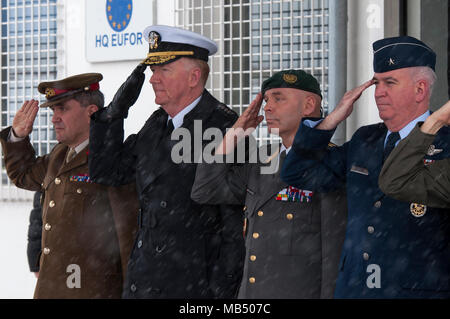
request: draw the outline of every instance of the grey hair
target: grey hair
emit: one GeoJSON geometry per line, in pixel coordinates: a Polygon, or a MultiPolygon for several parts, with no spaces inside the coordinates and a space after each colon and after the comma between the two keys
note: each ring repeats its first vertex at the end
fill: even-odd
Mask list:
{"type": "Polygon", "coordinates": [[[437,77],[435,73],[430,67],[424,66],[420,66],[418,67],[411,67],[411,76],[413,81],[416,82],[420,80],[424,80],[428,83],[430,92],[430,96],[431,96],[435,82],[437,81],[437,77]]]}

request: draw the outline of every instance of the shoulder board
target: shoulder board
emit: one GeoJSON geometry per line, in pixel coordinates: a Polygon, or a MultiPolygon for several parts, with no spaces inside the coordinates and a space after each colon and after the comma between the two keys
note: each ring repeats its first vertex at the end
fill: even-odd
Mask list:
{"type": "Polygon", "coordinates": [[[233,116],[237,115],[235,111],[234,111],[230,108],[224,104],[222,103],[218,103],[216,107],[220,112],[228,116],[233,116]]]}

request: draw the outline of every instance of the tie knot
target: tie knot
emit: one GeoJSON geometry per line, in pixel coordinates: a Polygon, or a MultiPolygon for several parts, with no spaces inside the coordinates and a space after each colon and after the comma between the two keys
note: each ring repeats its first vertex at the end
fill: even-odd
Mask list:
{"type": "Polygon", "coordinates": [[[400,134],[397,132],[392,132],[387,138],[386,144],[384,150],[384,160],[386,160],[386,159],[394,148],[397,141],[400,140],[400,134]]]}
{"type": "Polygon", "coordinates": [[[173,132],[174,128],[173,122],[172,119],[170,119],[167,124],[166,131],[166,135],[170,135],[173,132]]]}
{"type": "Polygon", "coordinates": [[[75,157],[76,153],[75,149],[74,148],[70,148],[66,158],[66,162],[68,163],[69,162],[75,157]]]}

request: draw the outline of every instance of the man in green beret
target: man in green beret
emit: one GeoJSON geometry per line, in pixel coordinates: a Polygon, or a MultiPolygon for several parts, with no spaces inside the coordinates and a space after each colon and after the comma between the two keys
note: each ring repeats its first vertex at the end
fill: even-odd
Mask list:
{"type": "Polygon", "coordinates": [[[86,73],[73,76],[61,80],[40,83],[38,89],[47,99],[40,107],[50,107],[53,113],[51,120],[58,143],[49,154],[37,157],[29,138],[39,108],[38,101],[34,100],[25,101],[14,117],[12,125],[0,132],[0,137],[8,176],[17,187],[29,190],[42,192],[41,202],[42,208],[42,234],[39,276],[34,294],[34,298],[79,298],[83,299],[98,298],[120,298],[122,290],[123,276],[137,226],[136,220],[138,208],[134,185],[127,185],[121,188],[110,188],[92,182],[88,172],[88,152],[90,116],[104,105],[104,97],[99,85],[103,75],[96,73],[86,73]]]}
{"type": "Polygon", "coordinates": [[[243,277],[239,292],[239,298],[281,298],[285,299],[308,298],[332,298],[338,271],[338,263],[343,242],[346,217],[346,201],[344,192],[322,194],[292,187],[280,180],[279,168],[290,149],[301,119],[307,117],[320,117],[322,96],[319,84],[313,76],[301,70],[286,70],[275,74],[263,83],[261,91],[224,137],[223,141],[215,150],[215,157],[226,156],[238,149],[237,144],[245,141],[264,118],[259,112],[264,99],[264,112],[269,132],[281,136],[281,142],[251,150],[249,158],[253,158],[251,152],[258,152],[258,159],[254,162],[249,161],[244,164],[229,163],[225,160],[209,164],[199,164],[191,195],[194,200],[203,204],[245,204],[244,211],[245,218],[244,231],[246,242],[246,253],[243,277]],[[265,170],[268,166],[277,168],[271,171],[265,170]],[[260,151],[266,147],[268,151],[260,151]]]}

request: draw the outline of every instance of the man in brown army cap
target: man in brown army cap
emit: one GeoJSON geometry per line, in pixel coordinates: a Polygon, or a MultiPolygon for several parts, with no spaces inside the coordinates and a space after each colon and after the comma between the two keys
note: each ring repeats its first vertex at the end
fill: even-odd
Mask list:
{"type": "Polygon", "coordinates": [[[53,112],[52,121],[58,143],[49,154],[37,158],[28,136],[32,132],[33,124],[39,108],[36,100],[25,101],[23,105],[14,118],[12,126],[0,131],[0,137],[8,175],[17,187],[44,193],[41,201],[43,208],[42,253],[40,259],[40,271],[34,298],[121,298],[123,274],[134,236],[137,207],[134,185],[126,185],[119,189],[112,189],[92,182],[88,173],[88,152],[90,116],[104,105],[104,97],[98,86],[103,76],[98,73],[87,73],[69,77],[58,81],[40,83],[38,87],[39,92],[45,94],[47,101],[40,107],[50,107],[53,112]],[[116,201],[121,195],[128,201],[116,201]],[[126,215],[117,210],[128,210],[126,215]]]}

